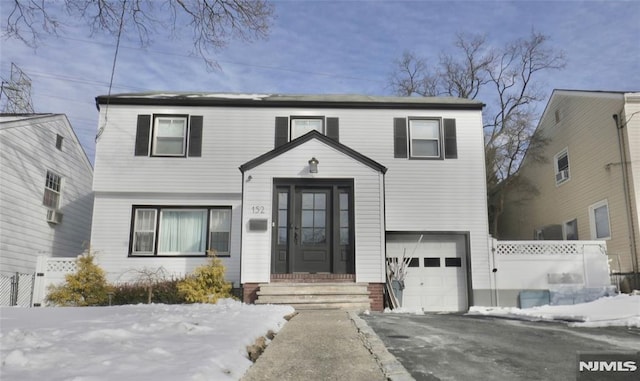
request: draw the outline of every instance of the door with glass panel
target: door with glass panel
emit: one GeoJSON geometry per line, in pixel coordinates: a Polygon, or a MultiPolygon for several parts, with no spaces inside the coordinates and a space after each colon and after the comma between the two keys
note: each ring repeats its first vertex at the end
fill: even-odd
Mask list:
{"type": "Polygon", "coordinates": [[[272,271],[276,273],[353,273],[353,214],[351,186],[326,185],[321,183],[314,185],[293,184],[275,187],[274,207],[272,271]]]}

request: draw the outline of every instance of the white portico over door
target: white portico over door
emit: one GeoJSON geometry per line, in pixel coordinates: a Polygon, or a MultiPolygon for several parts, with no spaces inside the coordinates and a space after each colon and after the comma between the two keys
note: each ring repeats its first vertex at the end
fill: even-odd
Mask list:
{"type": "Polygon", "coordinates": [[[242,283],[270,282],[272,274],[354,274],[357,282],[383,283],[385,279],[384,262],[384,179],[385,167],[314,130],[239,167],[243,173],[243,219],[241,271],[242,283]],[[317,158],[318,167],[316,172],[310,172],[309,160],[317,158]]]}

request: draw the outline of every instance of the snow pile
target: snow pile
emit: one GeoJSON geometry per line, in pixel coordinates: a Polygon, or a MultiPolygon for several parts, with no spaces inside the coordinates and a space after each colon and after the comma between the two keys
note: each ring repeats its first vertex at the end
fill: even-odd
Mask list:
{"type": "Polygon", "coordinates": [[[640,328],[640,295],[631,295],[622,294],[612,297],[605,297],[591,302],[571,305],[548,305],[523,309],[512,307],[471,307],[468,313],[470,315],[482,315],[503,317],[537,321],[549,321],[558,320],[570,322],[569,326],[585,327],[624,326],[640,328]]]}
{"type": "Polygon", "coordinates": [[[247,357],[246,347],[271,330],[277,332],[285,323],[284,316],[293,312],[291,306],[249,305],[225,298],[215,305],[196,304],[190,305],[143,305],[110,307],[24,308],[6,307],[0,308],[0,347],[2,379],[13,380],[76,380],[80,381],[119,380],[159,381],[168,380],[239,380],[252,363],[247,357]]]}

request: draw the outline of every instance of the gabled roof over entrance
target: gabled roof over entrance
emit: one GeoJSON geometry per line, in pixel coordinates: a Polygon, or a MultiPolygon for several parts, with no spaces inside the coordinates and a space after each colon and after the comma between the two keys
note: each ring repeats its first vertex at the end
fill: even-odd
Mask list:
{"type": "Polygon", "coordinates": [[[375,170],[384,174],[388,170],[385,166],[354,150],[345,145],[338,142],[333,139],[326,136],[317,131],[313,130],[308,133],[272,150],[245,163],[239,167],[240,171],[244,173],[246,171],[256,167],[276,157],[313,139],[316,139],[333,148],[375,170]]]}

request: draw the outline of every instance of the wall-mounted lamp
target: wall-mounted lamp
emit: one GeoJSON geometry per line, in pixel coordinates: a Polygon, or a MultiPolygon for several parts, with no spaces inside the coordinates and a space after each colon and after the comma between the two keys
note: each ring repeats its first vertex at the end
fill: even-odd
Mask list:
{"type": "Polygon", "coordinates": [[[309,172],[312,173],[318,173],[318,167],[319,161],[314,157],[308,161],[309,167],[309,172]]]}

